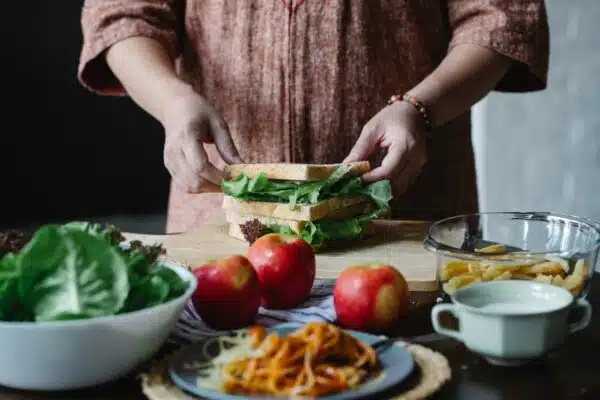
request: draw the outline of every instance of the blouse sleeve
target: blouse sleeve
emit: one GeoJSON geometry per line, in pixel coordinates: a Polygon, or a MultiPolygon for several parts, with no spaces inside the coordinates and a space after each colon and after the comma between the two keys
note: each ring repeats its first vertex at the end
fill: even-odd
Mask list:
{"type": "Polygon", "coordinates": [[[546,89],[549,57],[549,30],[544,0],[448,0],[448,13],[452,34],[450,49],[461,44],[475,44],[487,47],[516,61],[494,90],[512,92],[522,92],[546,89]]]}
{"type": "Polygon", "coordinates": [[[177,33],[178,27],[175,8],[173,4],[174,0],[85,0],[82,11],[81,21],[83,37],[83,41],[78,68],[78,78],[82,85],[93,92],[108,95],[125,95],[125,90],[108,66],[105,60],[104,53],[109,47],[122,40],[130,37],[139,36],[149,37],[161,43],[174,60],[178,57],[180,46],[177,33]]]}

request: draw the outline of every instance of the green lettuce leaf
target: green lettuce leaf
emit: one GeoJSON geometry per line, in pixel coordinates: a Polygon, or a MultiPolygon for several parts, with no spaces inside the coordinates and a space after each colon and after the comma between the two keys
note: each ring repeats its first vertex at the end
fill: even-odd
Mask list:
{"type": "Polygon", "coordinates": [[[45,321],[97,317],[115,314],[123,305],[128,295],[129,285],[126,261],[115,247],[106,245],[103,238],[77,230],[65,230],[58,226],[45,226],[38,231],[31,241],[19,255],[18,260],[23,277],[21,284],[21,295],[27,305],[34,312],[36,321],[45,321]]]}
{"type": "Polygon", "coordinates": [[[160,245],[146,246],[139,242],[131,242],[127,248],[120,246],[125,239],[116,227],[75,221],[64,225],[47,225],[40,228],[29,242],[17,253],[8,253],[0,258],[0,321],[53,321],[91,318],[119,314],[151,307],[182,295],[190,286],[173,271],[159,264],[158,257],[163,250],[160,245]]]}
{"type": "Polygon", "coordinates": [[[26,315],[20,304],[19,289],[19,267],[17,261],[16,255],[12,253],[7,253],[0,261],[0,319],[7,321],[19,321],[17,320],[28,321],[32,318],[26,315]]]}
{"type": "Polygon", "coordinates": [[[299,234],[295,232],[287,225],[268,225],[267,228],[273,232],[289,234],[298,236],[316,248],[321,247],[324,243],[339,242],[339,241],[352,240],[359,238],[362,234],[366,225],[370,222],[380,217],[382,213],[386,211],[385,207],[373,212],[366,213],[357,217],[343,220],[332,220],[324,219],[306,223],[299,234]]]}
{"type": "Polygon", "coordinates": [[[304,182],[298,183],[269,180],[263,172],[254,178],[248,178],[244,173],[233,179],[223,181],[221,185],[224,194],[240,200],[285,203],[291,206],[315,204],[326,199],[345,196],[351,197],[358,196],[367,198],[374,202],[381,208],[386,208],[392,197],[391,192],[391,186],[389,180],[381,180],[365,186],[360,178],[352,173],[350,165],[341,165],[325,180],[314,182],[304,182]]]}

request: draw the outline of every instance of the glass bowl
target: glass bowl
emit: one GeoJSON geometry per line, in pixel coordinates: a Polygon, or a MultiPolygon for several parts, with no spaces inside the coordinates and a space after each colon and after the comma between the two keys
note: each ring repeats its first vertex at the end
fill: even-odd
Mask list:
{"type": "Polygon", "coordinates": [[[438,273],[444,295],[450,295],[457,289],[477,282],[514,279],[535,281],[562,286],[567,289],[576,297],[586,297],[589,290],[589,282],[594,272],[600,246],[600,224],[583,218],[546,212],[492,212],[457,216],[438,221],[430,227],[424,241],[425,249],[437,253],[438,273]]]}

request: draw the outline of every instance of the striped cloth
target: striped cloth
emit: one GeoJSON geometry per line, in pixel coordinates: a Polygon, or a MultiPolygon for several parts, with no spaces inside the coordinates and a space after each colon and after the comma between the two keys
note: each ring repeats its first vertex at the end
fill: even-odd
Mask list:
{"type": "MultiPolygon", "coordinates": [[[[334,284],[334,280],[316,280],[314,284],[308,299],[297,308],[284,310],[268,310],[261,307],[257,318],[256,323],[267,327],[279,324],[292,322],[299,323],[304,323],[316,321],[327,322],[334,322],[336,318],[332,295],[334,284]]],[[[170,343],[181,345],[188,344],[208,338],[221,335],[228,332],[215,330],[207,326],[203,322],[190,301],[186,306],[177,323],[169,339],[170,343]]]]}

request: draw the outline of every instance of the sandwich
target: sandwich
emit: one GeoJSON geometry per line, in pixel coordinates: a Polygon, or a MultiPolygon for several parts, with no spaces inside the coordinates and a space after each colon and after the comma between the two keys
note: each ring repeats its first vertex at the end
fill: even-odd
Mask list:
{"type": "Polygon", "coordinates": [[[390,183],[386,179],[365,185],[360,176],[371,169],[369,162],[358,162],[354,163],[316,165],[283,163],[277,164],[240,164],[227,166],[228,177],[221,184],[224,195],[223,206],[229,227],[229,236],[251,243],[259,237],[267,233],[281,233],[297,235],[316,248],[336,243],[363,238],[372,232],[372,221],[385,215],[389,210],[389,202],[392,196],[390,183]]]}

